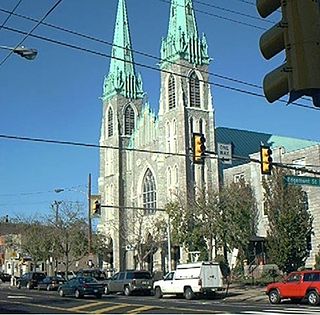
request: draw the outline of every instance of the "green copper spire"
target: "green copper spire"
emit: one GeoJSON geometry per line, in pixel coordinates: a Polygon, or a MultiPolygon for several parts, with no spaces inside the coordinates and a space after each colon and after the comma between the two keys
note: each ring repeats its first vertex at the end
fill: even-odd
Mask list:
{"type": "Polygon", "coordinates": [[[210,60],[208,53],[208,49],[206,39],[204,34],[200,40],[198,34],[196,21],[193,9],[192,0],[171,0],[171,5],[168,35],[162,42],[161,53],[161,59],[165,61],[160,66],[165,67],[167,61],[173,62],[179,59],[184,59],[193,64],[201,65],[202,64],[208,64],[210,60]]]}
{"type": "Polygon", "coordinates": [[[108,76],[104,79],[103,99],[106,100],[117,94],[121,94],[127,98],[134,99],[143,97],[143,93],[142,82],[140,74],[136,75],[133,60],[132,50],[128,20],[125,0],[119,0],[114,35],[112,51],[112,58],[110,64],[110,68],[108,76]]]}

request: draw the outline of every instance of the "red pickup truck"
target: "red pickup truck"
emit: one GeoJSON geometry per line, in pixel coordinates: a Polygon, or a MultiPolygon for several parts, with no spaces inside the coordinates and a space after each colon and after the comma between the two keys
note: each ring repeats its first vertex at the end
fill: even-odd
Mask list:
{"type": "Polygon", "coordinates": [[[269,297],[270,303],[275,304],[280,303],[282,299],[286,299],[290,298],[293,302],[300,302],[301,300],[306,298],[310,305],[318,305],[320,302],[320,270],[306,270],[308,271],[293,272],[289,274],[283,282],[272,283],[268,285],[266,289],[266,293],[269,297]]]}

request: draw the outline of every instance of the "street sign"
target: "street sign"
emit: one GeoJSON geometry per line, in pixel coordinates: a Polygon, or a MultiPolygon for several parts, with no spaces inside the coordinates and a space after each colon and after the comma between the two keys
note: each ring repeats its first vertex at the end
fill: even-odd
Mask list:
{"type": "Polygon", "coordinates": [[[312,177],[301,176],[297,176],[287,175],[289,176],[284,176],[284,179],[287,184],[296,185],[303,185],[316,186],[320,186],[320,178],[312,177]]]}
{"type": "Polygon", "coordinates": [[[222,160],[222,163],[227,164],[232,164],[232,146],[233,145],[229,144],[218,143],[218,158],[222,160]]]}

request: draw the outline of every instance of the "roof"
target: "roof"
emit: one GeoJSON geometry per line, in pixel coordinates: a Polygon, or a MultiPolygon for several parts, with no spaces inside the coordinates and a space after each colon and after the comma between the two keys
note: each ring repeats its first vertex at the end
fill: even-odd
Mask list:
{"type": "MultiPolygon", "coordinates": [[[[238,156],[247,157],[251,154],[259,152],[260,145],[268,145],[272,148],[277,148],[281,147],[285,148],[285,152],[290,152],[302,149],[316,145],[319,145],[320,143],[315,141],[300,139],[258,132],[253,131],[243,130],[221,127],[216,127],[216,143],[232,144],[233,148],[233,154],[238,156]]],[[[236,161],[230,166],[225,165],[225,167],[229,167],[245,163],[246,162],[236,161]]]]}

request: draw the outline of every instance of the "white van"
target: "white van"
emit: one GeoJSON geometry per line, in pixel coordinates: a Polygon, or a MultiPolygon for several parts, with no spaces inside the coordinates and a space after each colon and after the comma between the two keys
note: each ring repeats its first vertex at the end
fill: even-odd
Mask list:
{"type": "Polygon", "coordinates": [[[156,297],[160,298],[164,295],[169,294],[183,295],[189,300],[200,294],[212,294],[218,291],[224,290],[223,277],[221,272],[219,263],[215,262],[197,262],[195,263],[191,263],[178,265],[176,271],[171,272],[166,275],[163,280],[155,281],[153,285],[156,297]]]}

